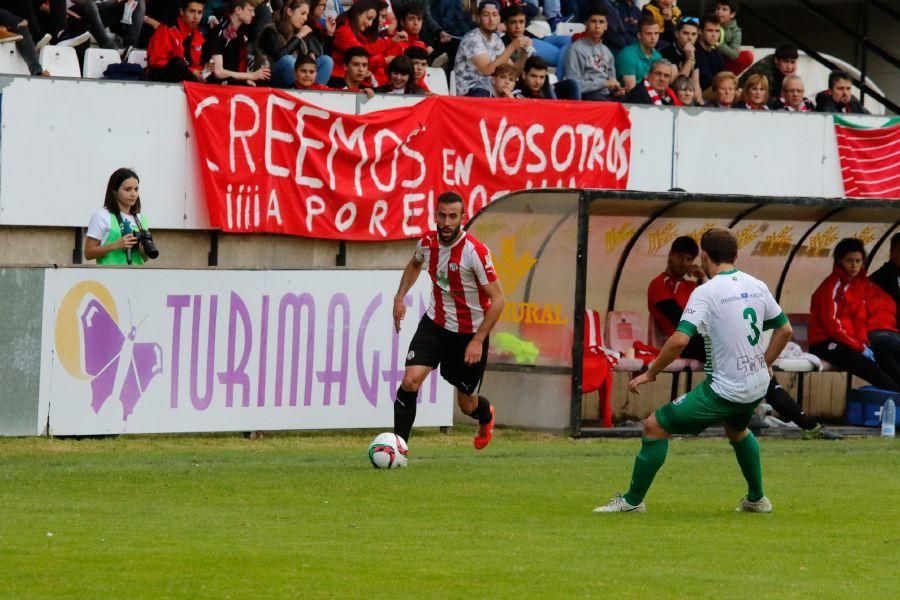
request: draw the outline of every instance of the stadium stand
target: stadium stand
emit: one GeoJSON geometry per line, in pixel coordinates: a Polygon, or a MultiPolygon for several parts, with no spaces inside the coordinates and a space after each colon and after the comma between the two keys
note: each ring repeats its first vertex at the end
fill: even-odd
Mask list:
{"type": "MultiPolygon", "coordinates": [[[[686,155],[700,146],[700,139],[710,139],[699,134],[700,128],[705,127],[714,132],[739,122],[746,124],[746,119],[762,115],[729,114],[711,126],[709,120],[688,119],[689,111],[673,110],[662,116],[634,108],[633,146],[643,159],[640,164],[635,165],[632,176],[635,181],[652,181],[654,185],[638,189],[669,189],[661,182],[674,184],[678,179],[677,171],[684,168],[685,161],[676,156],[675,147],[686,155]],[[652,169],[660,169],[667,172],[649,177],[646,172],[652,169]],[[690,146],[685,139],[692,133],[696,135],[690,146]],[[664,163],[653,160],[663,155],[670,162],[664,163]]],[[[65,45],[71,31],[56,39],[54,31],[53,44],[44,45],[40,51],[41,64],[54,77],[102,79],[108,65],[123,61],[147,67],[147,54],[145,49],[124,47],[120,39],[114,37],[116,48],[100,49],[95,42],[76,47],[65,45]]],[[[623,354],[614,369],[620,373],[633,373],[645,369],[645,361],[627,356],[634,350],[636,340],[659,348],[661,341],[645,313],[627,305],[619,307],[611,305],[608,311],[599,311],[606,319],[605,338],[609,346],[623,354]]],[[[821,63],[820,58],[824,57],[834,66],[844,70],[856,79],[862,78],[871,90],[884,97],[883,90],[861,71],[850,64],[826,53],[819,53],[816,57],[800,51],[795,73],[804,80],[806,97],[813,98],[828,87],[828,78],[833,69],[821,63]]],[[[445,62],[446,67],[430,66],[426,73],[426,83],[432,94],[453,96],[456,92],[456,74],[453,70],[454,52],[464,31],[453,31],[450,42],[446,43],[448,57],[432,54],[429,62],[438,65],[445,62]]],[[[328,0],[319,14],[312,10],[310,20],[313,35],[320,41],[324,52],[328,55],[334,32],[331,19],[336,17],[339,25],[346,18],[343,14],[350,3],[337,0],[328,0]]],[[[353,95],[324,94],[331,106],[361,113],[380,108],[414,104],[418,99],[377,97],[367,105],[353,95]]],[[[831,366],[824,362],[821,369],[807,358],[786,357],[778,360],[774,366],[777,370],[796,378],[800,398],[804,398],[804,388],[808,382],[810,373],[818,371],[833,371],[831,366]]],[[[180,92],[175,86],[130,84],[125,86],[104,86],[99,83],[87,83],[82,86],[88,90],[94,100],[105,95],[112,97],[122,91],[114,88],[125,87],[171,101],[180,92]]],[[[672,377],[667,396],[671,399],[676,397],[685,382],[689,388],[693,373],[703,371],[698,361],[678,360],[666,370],[672,377]]],[[[0,74],[12,76],[20,82],[19,76],[28,75],[28,68],[16,47],[16,43],[2,43],[0,47],[0,74]]],[[[161,229],[173,231],[179,228],[204,231],[204,216],[197,217],[194,207],[182,207],[178,210],[168,211],[178,216],[161,229]]],[[[192,176],[185,173],[184,165],[190,160],[180,148],[167,165],[175,168],[176,177],[181,179],[181,188],[175,190],[174,197],[188,198],[194,190],[185,189],[198,182],[183,183],[192,176]]],[[[534,336],[545,335],[548,339],[542,340],[548,348],[555,342],[554,351],[547,354],[561,360],[568,357],[569,350],[565,342],[571,338],[571,332],[556,331],[550,336],[545,328],[534,336]]],[[[185,239],[191,235],[183,231],[178,233],[184,237],[171,236],[187,250],[185,255],[191,266],[206,263],[206,247],[198,249],[197,243],[185,239]]],[[[791,307],[791,319],[795,326],[793,340],[806,351],[805,322],[808,315],[798,311],[808,310],[796,301],[791,307]]],[[[585,35],[585,25],[577,22],[559,22],[552,33],[557,36],[575,38],[585,35]]],[[[264,27],[269,26],[267,12],[259,10],[255,21],[246,30],[252,52],[255,40],[264,27]]],[[[812,196],[831,196],[833,187],[840,187],[840,182],[835,183],[833,173],[825,183],[817,182],[818,187],[805,195],[812,196]]],[[[885,114],[885,105],[868,93],[862,103],[872,114],[885,114]]],[[[376,17],[372,29],[363,32],[373,40],[396,35],[382,30],[383,23],[376,17]]],[[[753,54],[753,63],[763,60],[775,51],[771,48],[760,48],[744,45],[742,49],[753,54]]],[[[695,184],[702,179],[718,182],[730,178],[728,174],[711,172],[693,175],[695,184]]],[[[423,29],[421,42],[431,49],[438,38],[427,22],[423,29]]],[[[278,253],[270,249],[244,261],[243,265],[258,265],[278,253]]],[[[58,236],[55,247],[69,251],[71,232],[66,231],[58,236]]],[[[460,10],[464,22],[463,29],[476,27],[477,18],[460,10]]],[[[808,125],[812,121],[808,118],[800,135],[820,135],[820,130],[808,125]]],[[[218,3],[209,15],[218,20],[224,19],[223,3],[218,3]]],[[[263,63],[250,52],[248,69],[256,68],[263,63]]],[[[81,125],[71,124],[81,138],[92,134],[89,130],[78,129],[81,125]]],[[[318,251],[329,259],[336,253],[331,246],[323,244],[327,251],[318,251]]],[[[393,250],[383,250],[387,266],[392,266],[393,250]]],[[[151,29],[148,24],[144,33],[138,46],[145,46],[151,29]]],[[[758,131],[772,133],[776,127],[768,123],[758,131]]],[[[557,74],[552,67],[548,78],[553,84],[558,80],[557,74]]],[[[278,20],[280,2],[271,2],[275,9],[274,20],[278,20]]],[[[707,116],[720,116],[725,111],[706,111],[707,116]]],[[[162,103],[168,107],[164,117],[172,118],[171,104],[162,103]]],[[[366,251],[357,249],[354,259],[359,260],[366,251]]],[[[804,219],[807,224],[822,216],[818,214],[804,219]]],[[[47,226],[45,223],[19,223],[15,225],[47,226]]],[[[271,243],[281,248],[287,241],[279,240],[271,243]]],[[[46,93],[46,89],[35,82],[35,89],[46,93]]],[[[397,18],[388,18],[386,22],[392,27],[397,18]]],[[[128,105],[127,101],[109,104],[113,106],[128,105]]],[[[207,20],[202,27],[207,30],[211,29],[207,20]]],[[[834,157],[830,157],[829,167],[834,167],[834,157]]],[[[71,82],[54,82],[61,87],[71,82]]],[[[754,156],[759,153],[759,147],[754,146],[754,156]]],[[[152,8],[153,0],[148,0],[148,7],[152,8]]],[[[859,95],[859,88],[854,87],[854,93],[859,95]]],[[[4,112],[8,108],[4,96],[4,112]]],[[[370,263],[377,263],[377,259],[368,259],[370,263]]],[[[275,260],[288,260],[278,256],[275,260]]],[[[180,42],[189,43],[186,37],[180,42]]],[[[385,58],[392,58],[389,51],[385,58]]],[[[772,193],[767,187],[764,193],[772,193]]],[[[788,285],[787,296],[791,293],[788,285]]],[[[316,254],[311,249],[308,254],[316,254]]]]}

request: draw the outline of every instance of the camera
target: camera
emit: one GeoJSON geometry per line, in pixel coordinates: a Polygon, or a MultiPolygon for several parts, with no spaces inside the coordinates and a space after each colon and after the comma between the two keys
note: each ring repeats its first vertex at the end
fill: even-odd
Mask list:
{"type": "Polygon", "coordinates": [[[133,233],[138,243],[143,249],[148,258],[155,259],[159,257],[159,252],[149,231],[145,229],[140,229],[142,230],[133,233]]]}

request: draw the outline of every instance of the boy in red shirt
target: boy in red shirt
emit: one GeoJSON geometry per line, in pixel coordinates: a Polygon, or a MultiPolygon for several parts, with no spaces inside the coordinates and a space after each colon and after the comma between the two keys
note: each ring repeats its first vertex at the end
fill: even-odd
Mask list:
{"type": "Polygon", "coordinates": [[[314,91],[334,91],[334,89],[322,84],[316,83],[317,69],[316,59],[309,55],[302,55],[297,58],[294,69],[295,77],[294,87],[299,90],[314,91]]]}
{"type": "Polygon", "coordinates": [[[406,49],[415,46],[425,49],[428,55],[432,54],[433,49],[426,44],[420,37],[423,25],[424,13],[424,7],[419,2],[413,2],[404,7],[402,14],[397,16],[400,18],[400,30],[406,33],[406,39],[397,42],[398,55],[404,53],[406,49]]]}
{"type": "Polygon", "coordinates": [[[343,80],[345,86],[339,89],[344,91],[364,93],[370,98],[374,96],[374,91],[371,86],[371,75],[369,71],[369,53],[362,47],[353,47],[344,52],[344,62],[345,72],[343,80]]]}
{"type": "Polygon", "coordinates": [[[204,10],[204,0],[180,0],[179,15],[175,26],[160,25],[155,31],[148,44],[147,51],[149,80],[175,83],[185,81],[203,82],[201,74],[203,67],[201,56],[205,39],[198,29],[204,10]]]}
{"type": "Polygon", "coordinates": [[[429,95],[432,93],[428,87],[426,81],[426,73],[428,54],[426,50],[419,46],[409,46],[404,52],[404,56],[407,56],[412,62],[415,79],[415,83],[429,95]]]}
{"type": "MultiPolygon", "coordinates": [[[[665,271],[652,280],[648,288],[648,308],[656,326],[666,339],[672,335],[680,322],[682,313],[691,294],[697,286],[697,282],[684,278],[688,276],[695,277],[701,284],[707,279],[699,265],[694,262],[699,253],[699,246],[691,236],[680,236],[674,240],[667,258],[667,265],[665,271]]],[[[702,361],[706,359],[703,338],[699,335],[694,337],[681,354],[682,358],[688,358],[702,361]]]]}

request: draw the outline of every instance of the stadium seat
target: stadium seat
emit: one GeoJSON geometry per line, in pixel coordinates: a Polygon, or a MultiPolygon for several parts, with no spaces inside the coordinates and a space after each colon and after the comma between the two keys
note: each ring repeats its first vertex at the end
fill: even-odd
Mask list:
{"type": "Polygon", "coordinates": [[[41,49],[40,60],[42,65],[52,76],[81,78],[81,71],[75,48],[49,45],[41,49]]]}
{"type": "Polygon", "coordinates": [[[127,63],[140,65],[142,68],[146,69],[148,65],[147,52],[146,50],[142,50],[133,49],[129,53],[126,59],[127,63]]]}
{"type": "Polygon", "coordinates": [[[18,52],[14,44],[9,43],[0,45],[0,73],[11,75],[28,75],[30,72],[27,65],[18,52]]]}
{"type": "Polygon", "coordinates": [[[585,31],[586,27],[583,23],[558,23],[554,34],[562,36],[571,36],[585,31]]]}
{"type": "Polygon", "coordinates": [[[121,57],[118,51],[114,49],[104,49],[92,47],[86,50],[84,58],[83,77],[89,79],[98,79],[103,78],[106,69],[108,65],[121,63],[121,57]]]}
{"type": "Polygon", "coordinates": [[[554,73],[548,73],[548,77],[549,83],[552,86],[558,83],[558,78],[556,74],[554,73]]]}
{"type": "Polygon", "coordinates": [[[431,92],[438,95],[449,95],[450,91],[445,71],[440,68],[428,67],[426,69],[425,82],[431,92]]]}
{"type": "Polygon", "coordinates": [[[450,95],[454,96],[456,95],[456,91],[455,72],[451,71],[449,78],[449,89],[450,95]]]}

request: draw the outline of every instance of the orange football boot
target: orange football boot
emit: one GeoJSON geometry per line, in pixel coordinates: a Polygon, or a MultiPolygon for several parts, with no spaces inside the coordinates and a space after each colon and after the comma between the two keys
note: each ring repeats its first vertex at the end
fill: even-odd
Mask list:
{"type": "Polygon", "coordinates": [[[494,425],[494,408],[493,406],[490,407],[491,419],[488,423],[480,425],[477,433],[474,439],[474,445],[475,449],[480,450],[486,447],[491,442],[494,425]]]}

